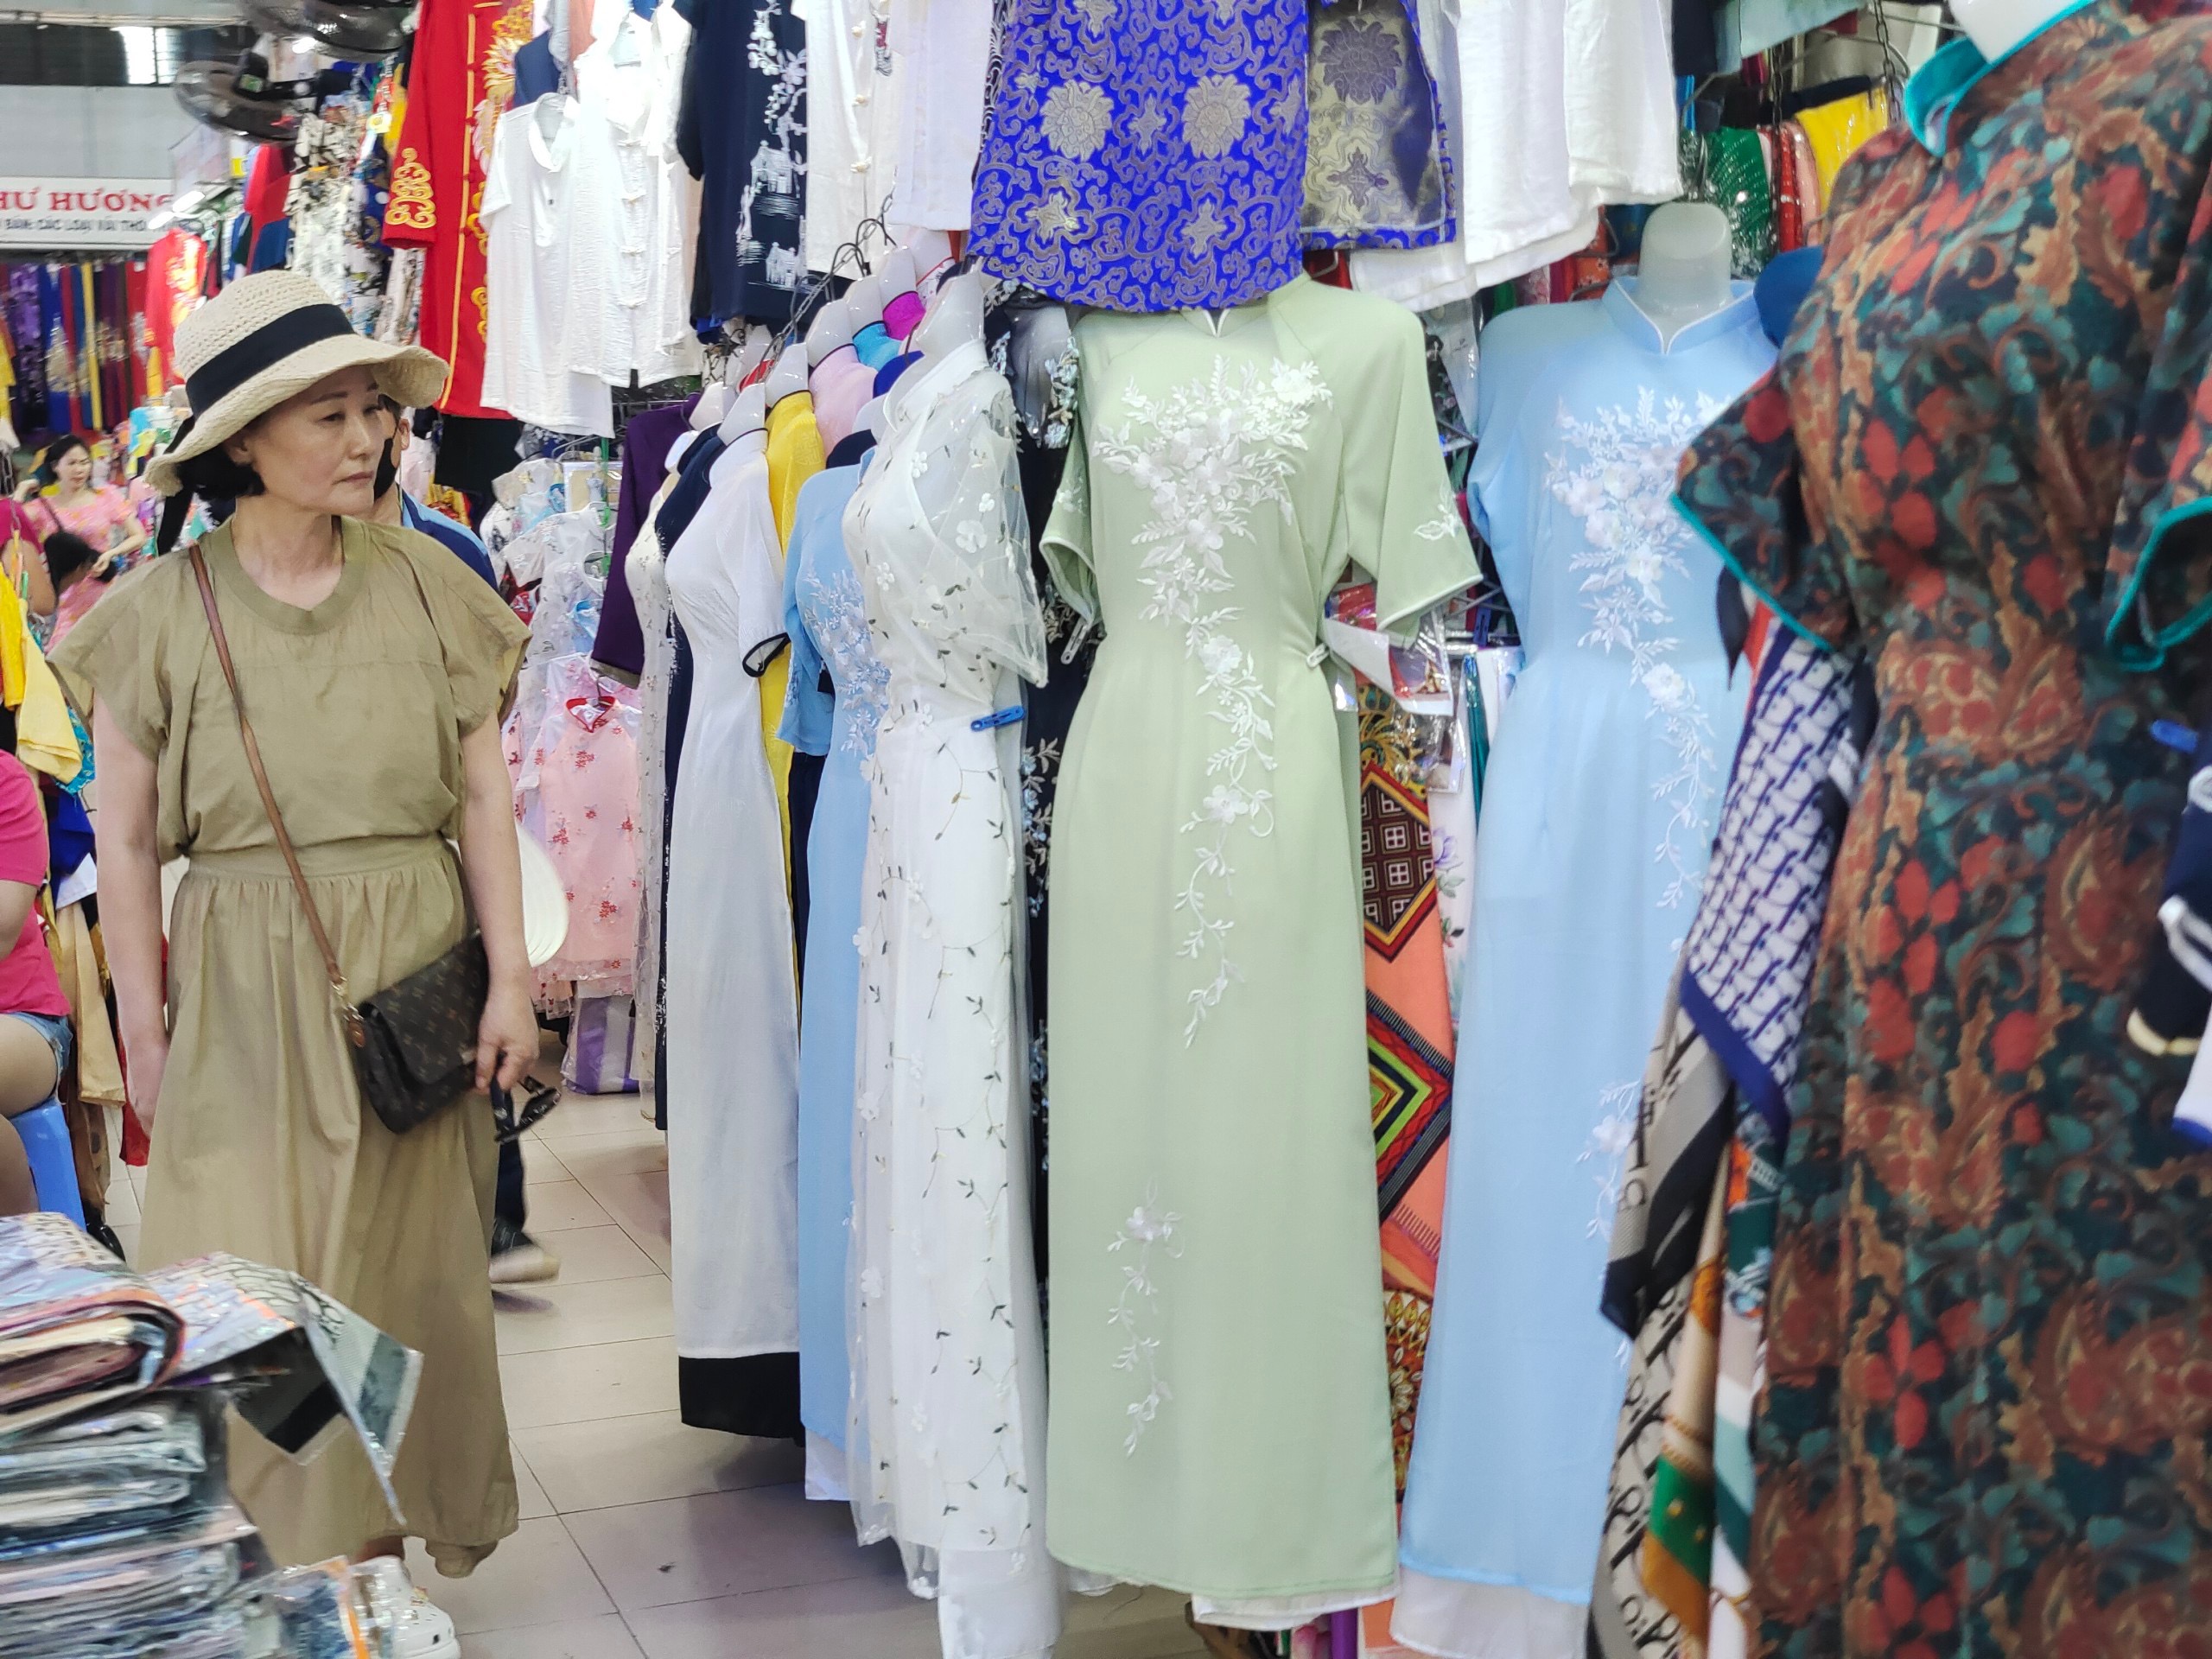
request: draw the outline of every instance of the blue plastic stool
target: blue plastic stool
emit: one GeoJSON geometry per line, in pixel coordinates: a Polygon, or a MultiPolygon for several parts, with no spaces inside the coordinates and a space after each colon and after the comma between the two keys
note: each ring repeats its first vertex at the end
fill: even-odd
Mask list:
{"type": "Polygon", "coordinates": [[[75,1156],[67,1122],[58,1097],[50,1097],[47,1102],[10,1120],[24,1144],[41,1211],[60,1214],[80,1228],[86,1224],[75,1170],[75,1156]]]}

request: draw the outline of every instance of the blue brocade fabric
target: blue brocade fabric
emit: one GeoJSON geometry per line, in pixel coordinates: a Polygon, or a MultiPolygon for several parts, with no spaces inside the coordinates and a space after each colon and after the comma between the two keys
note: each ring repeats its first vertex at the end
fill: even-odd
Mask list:
{"type": "Polygon", "coordinates": [[[1421,247],[1450,240],[1455,232],[1446,156],[1435,86],[1407,0],[1315,0],[1311,13],[1307,155],[1303,221],[1306,244],[1313,247],[1421,247]]]}
{"type": "Polygon", "coordinates": [[[986,269],[1056,297],[1133,313],[1237,306],[1287,283],[1299,270],[1306,188],[1307,24],[1305,0],[1012,0],[1003,29],[1003,70],[986,131],[975,190],[971,246],[986,269]]]}

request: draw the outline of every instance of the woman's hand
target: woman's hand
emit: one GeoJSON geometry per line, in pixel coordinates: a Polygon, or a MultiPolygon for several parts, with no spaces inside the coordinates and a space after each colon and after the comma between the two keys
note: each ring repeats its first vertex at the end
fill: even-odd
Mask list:
{"type": "Polygon", "coordinates": [[[475,1085],[480,1091],[495,1081],[502,1090],[512,1090],[536,1061],[538,1052],[538,1027],[530,992],[524,984],[493,984],[480,1026],[475,1085]]]}
{"type": "Polygon", "coordinates": [[[38,479],[35,475],[24,479],[15,489],[12,499],[19,503],[27,503],[38,494],[41,486],[38,479]]]}
{"type": "Polygon", "coordinates": [[[156,1110],[169,1051],[169,1039],[166,1031],[158,1028],[134,1036],[125,1033],[123,1045],[127,1076],[127,1095],[130,1109],[149,1139],[153,1134],[156,1110]]]}

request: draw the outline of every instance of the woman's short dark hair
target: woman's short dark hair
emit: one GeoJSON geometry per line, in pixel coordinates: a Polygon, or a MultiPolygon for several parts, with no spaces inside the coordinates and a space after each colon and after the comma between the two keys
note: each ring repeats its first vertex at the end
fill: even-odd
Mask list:
{"type": "Polygon", "coordinates": [[[260,494],[265,486],[251,464],[233,460],[220,444],[181,463],[176,471],[184,489],[207,500],[229,500],[260,494]]]}
{"type": "Polygon", "coordinates": [[[88,569],[96,563],[99,556],[96,550],[80,537],[67,531],[56,531],[44,537],[42,545],[49,577],[58,586],[79,571],[88,569]]]}

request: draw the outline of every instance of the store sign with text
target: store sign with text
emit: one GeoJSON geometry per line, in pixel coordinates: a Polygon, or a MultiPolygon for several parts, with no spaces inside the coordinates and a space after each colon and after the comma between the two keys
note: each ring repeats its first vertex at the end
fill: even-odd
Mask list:
{"type": "Polygon", "coordinates": [[[0,176],[0,248],[54,251],[144,249],[152,244],[159,233],[148,227],[149,219],[171,203],[171,182],[166,179],[113,179],[0,176]]]}

